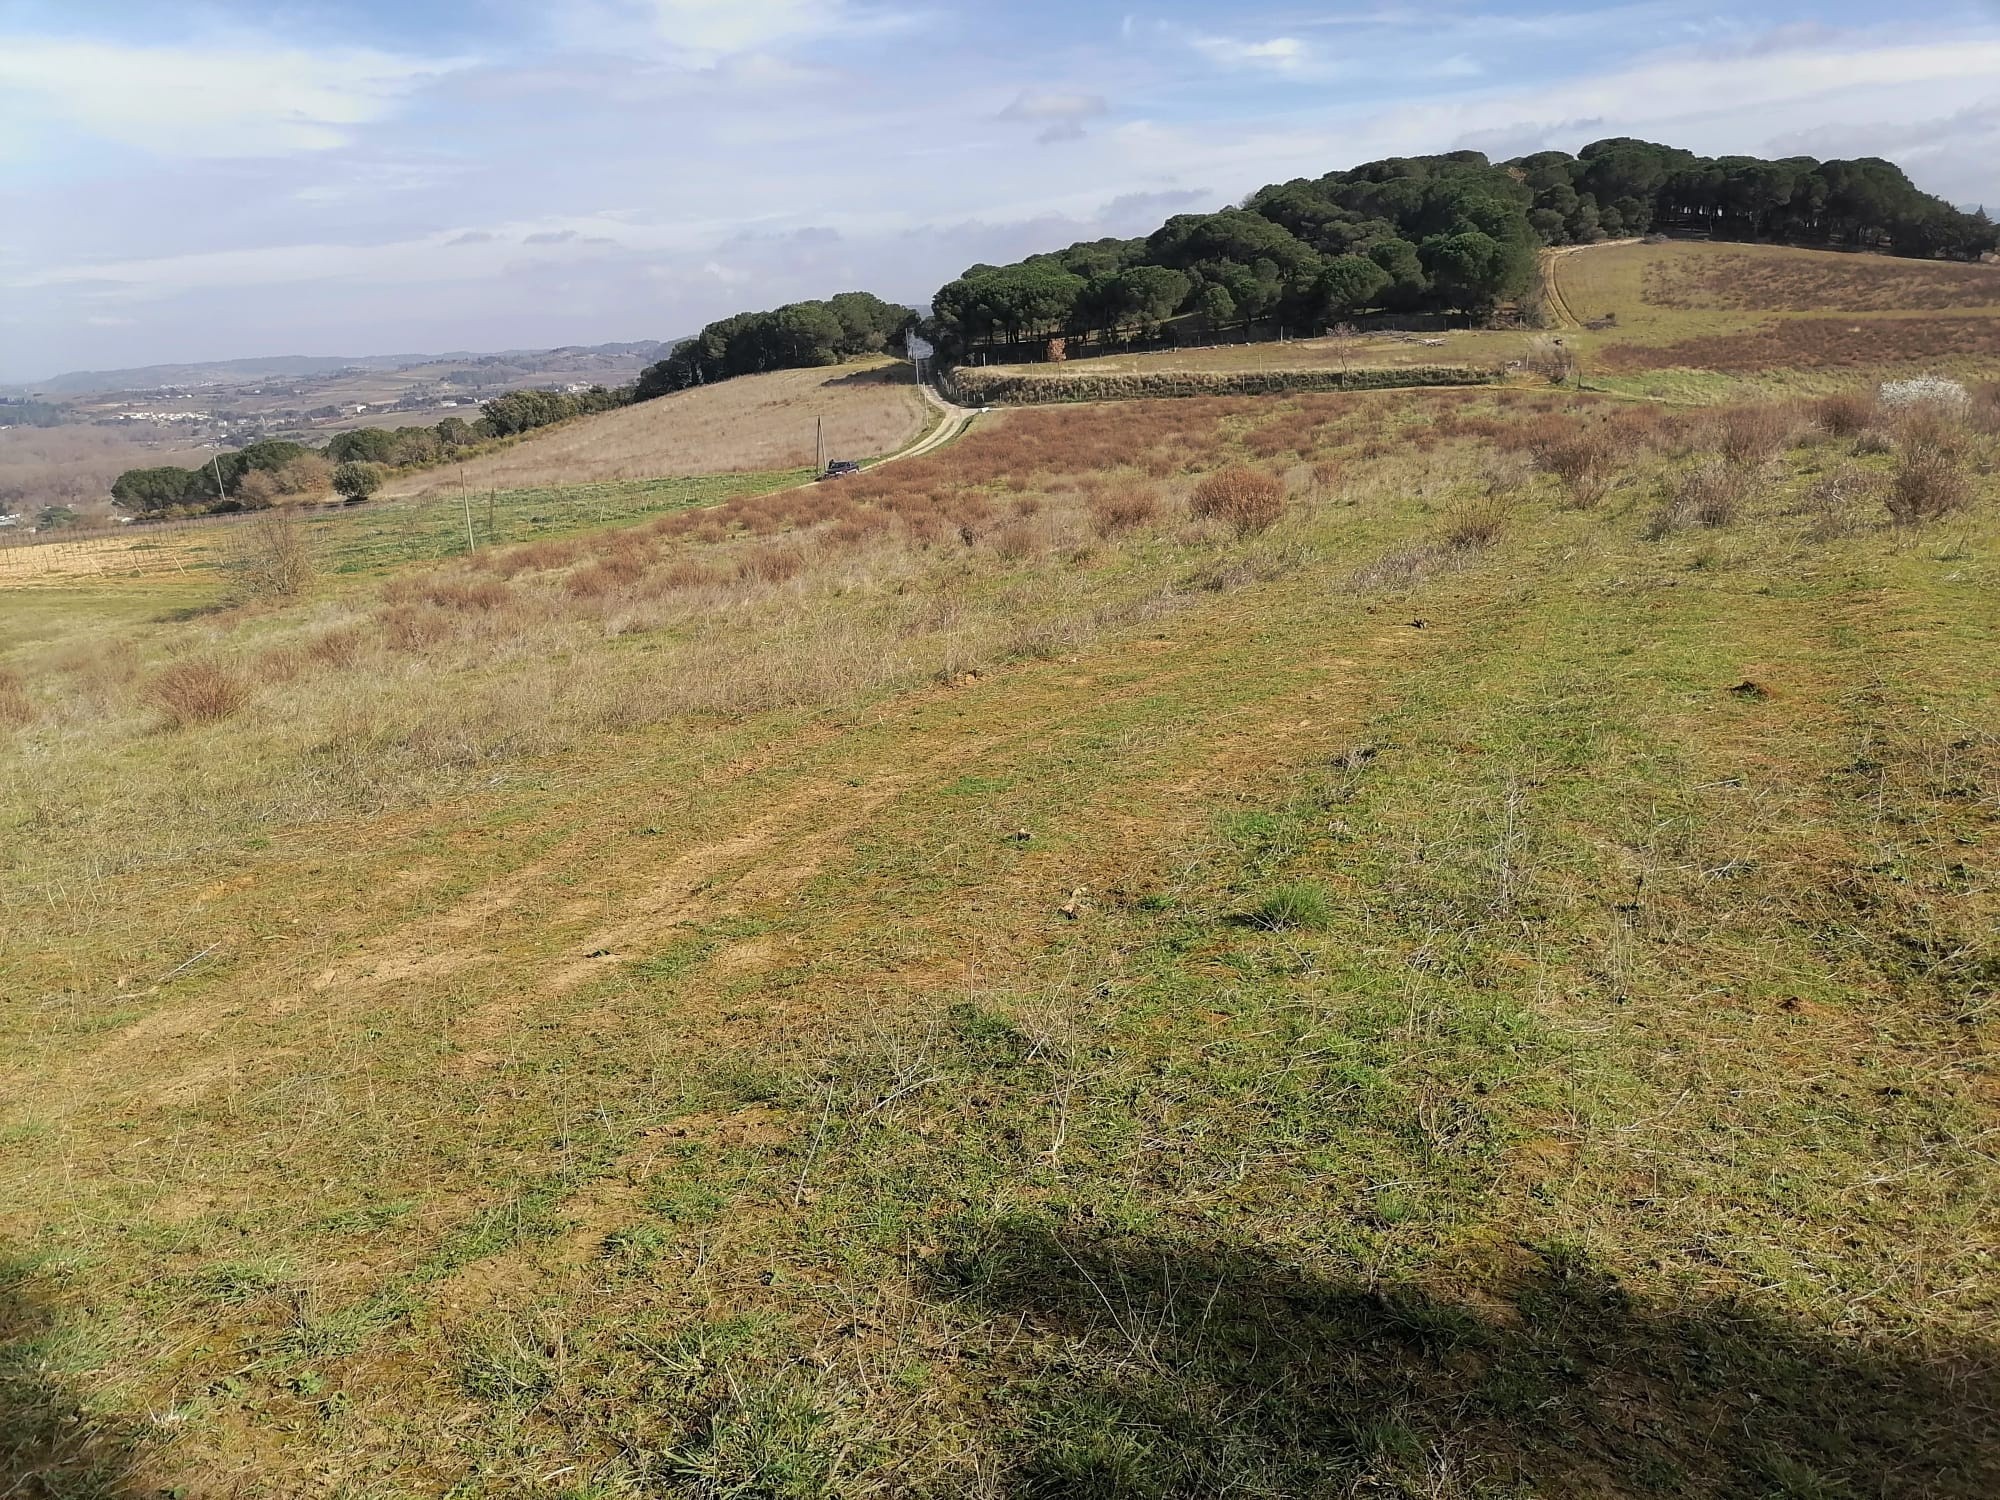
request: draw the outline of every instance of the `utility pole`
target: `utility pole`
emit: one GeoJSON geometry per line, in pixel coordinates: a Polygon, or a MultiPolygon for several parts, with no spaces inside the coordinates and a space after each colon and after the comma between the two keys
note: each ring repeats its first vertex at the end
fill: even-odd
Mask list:
{"type": "Polygon", "coordinates": [[[476,550],[476,543],[474,537],[472,517],[469,505],[469,496],[465,489],[461,474],[461,498],[468,543],[468,555],[476,550]]]}
{"type": "Polygon", "coordinates": [[[219,466],[219,452],[211,458],[217,487],[218,503],[220,504],[226,501],[225,489],[219,466]]]}
{"type": "Polygon", "coordinates": [[[824,473],[826,465],[823,426],[823,416],[816,418],[816,460],[815,467],[816,473],[824,473]]]}

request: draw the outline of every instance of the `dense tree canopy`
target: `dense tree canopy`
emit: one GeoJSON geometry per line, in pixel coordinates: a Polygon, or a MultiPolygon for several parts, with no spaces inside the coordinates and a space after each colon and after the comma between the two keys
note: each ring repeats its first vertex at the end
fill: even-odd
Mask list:
{"type": "MultiPolygon", "coordinates": [[[[516,391],[489,401],[482,406],[484,424],[493,436],[507,437],[579,416],[617,408],[634,399],[630,388],[611,389],[596,385],[581,393],[535,389],[516,391]]],[[[335,458],[352,458],[401,464],[431,462],[441,455],[434,453],[392,453],[387,456],[377,453],[333,454],[335,458]]],[[[436,443],[447,441],[440,429],[419,429],[436,443]]]]}
{"type": "Polygon", "coordinates": [[[781,369],[831,366],[849,358],[882,351],[898,341],[915,318],[910,310],[863,292],[843,292],[826,301],[797,302],[770,311],[740,313],[707,325],[698,335],[675,346],[668,357],[642,372],[632,399],[645,400],[675,391],[740,375],[781,369]]]}
{"type": "Polygon", "coordinates": [[[114,481],[111,492],[114,501],[122,508],[135,514],[156,514],[193,507],[210,508],[221,499],[212,476],[208,471],[171,466],[156,466],[125,471],[114,481]]]}
{"type": "Polygon", "coordinates": [[[1534,194],[1535,222],[1548,243],[1577,243],[1662,229],[1702,231],[1723,238],[1871,248],[1909,256],[1972,258],[1996,246],[1995,228],[1983,212],[1966,213],[1915,186],[1898,166],[1877,158],[1821,162],[1807,156],[1768,160],[1745,156],[1701,158],[1689,152],[1629,138],[1617,138],[1588,145],[1575,157],[1548,151],[1507,165],[1524,171],[1534,194]]]}
{"type": "Polygon", "coordinates": [[[1550,150],[1496,165],[1478,152],[1392,159],[1261,189],[1236,209],[1176,216],[1144,240],[1093,240],[1007,266],[976,265],[937,292],[932,332],[948,353],[995,349],[1061,334],[1086,338],[1157,327],[1184,313],[1211,329],[1231,322],[1311,328],[1369,311],[1487,314],[1532,286],[1538,248],[1671,229],[1725,237],[1873,248],[1907,255],[1973,257],[1997,243],[1993,223],[1922,192],[1889,162],[1702,158],[1675,148],[1621,138],[1593,143],[1574,156],[1550,150]]]}
{"type": "Polygon", "coordinates": [[[302,489],[322,478],[319,458],[312,449],[295,442],[271,439],[255,442],[237,451],[220,453],[198,468],[162,466],[125,471],[112,485],[112,499],[122,508],[139,515],[192,510],[226,510],[258,508],[276,495],[302,489]]]}
{"type": "MultiPolygon", "coordinates": [[[[286,440],[261,440],[236,451],[220,453],[198,468],[163,466],[125,471],[112,486],[112,500],[133,515],[152,516],[262,509],[289,495],[317,497],[332,487],[336,468],[358,463],[382,469],[425,465],[447,459],[455,452],[503,431],[487,418],[474,423],[449,416],[434,427],[362,428],[336,434],[322,451],[286,440]]],[[[597,388],[585,393],[525,392],[499,398],[504,416],[534,415],[514,431],[626,401],[630,393],[597,388]]]]}

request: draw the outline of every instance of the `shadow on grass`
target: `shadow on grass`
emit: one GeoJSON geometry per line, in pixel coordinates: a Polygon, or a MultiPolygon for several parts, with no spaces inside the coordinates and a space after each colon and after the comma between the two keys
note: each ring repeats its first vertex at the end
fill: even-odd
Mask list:
{"type": "Polygon", "coordinates": [[[832,377],[823,383],[828,387],[857,386],[891,384],[914,385],[914,366],[898,358],[894,364],[863,369],[832,377]]]}
{"type": "Polygon", "coordinates": [[[1572,1254],[1523,1251],[1494,1295],[1365,1288],[1319,1280],[1252,1251],[1182,1248],[1143,1238],[1089,1237],[1015,1222],[976,1233],[935,1265],[935,1294],[989,1314],[1007,1335],[1004,1378],[989,1398],[1012,1495],[1059,1497],[1402,1494],[1438,1496],[1992,1497],[2000,1492],[2000,1352],[1988,1343],[1945,1350],[1875,1349],[1722,1300],[1660,1306],[1627,1294],[1613,1277],[1572,1254]]]}
{"type": "Polygon", "coordinates": [[[17,1500],[134,1500],[146,1493],[133,1477],[138,1451],[138,1438],[127,1426],[90,1413],[62,1372],[72,1361],[75,1345],[59,1318],[35,1296],[26,1264],[0,1255],[0,1497],[17,1500]]]}

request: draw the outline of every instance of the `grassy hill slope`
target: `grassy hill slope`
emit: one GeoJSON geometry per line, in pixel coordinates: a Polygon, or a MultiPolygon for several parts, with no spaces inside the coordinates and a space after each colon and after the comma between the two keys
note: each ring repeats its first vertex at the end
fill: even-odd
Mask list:
{"type": "Polygon", "coordinates": [[[857,479],[351,585],[317,603],[131,627],[117,641],[14,649],[0,815],[22,832],[0,869],[0,1478],[60,1494],[635,1495],[1728,1494],[1988,1496],[1999,1486],[1992,1073],[2000,844],[2000,509],[1990,402],[1961,423],[1896,425],[1854,403],[1697,416],[1552,395],[1487,390],[1006,412],[949,449],[857,479]],[[1882,500],[1936,449],[1970,501],[1941,524],[1891,528],[1882,500]],[[1255,481],[1203,482],[1239,464],[1277,480],[1283,514],[1259,514],[1255,481]],[[243,694],[208,716],[190,664],[243,694]]]}
{"type": "Polygon", "coordinates": [[[1765,245],[1672,242],[1621,245],[1554,256],[1551,273],[1562,305],[1582,321],[1616,317],[1616,327],[1565,335],[1578,341],[1591,371],[1647,393],[1692,395],[1740,393],[1748,386],[1809,391],[1835,389],[1861,378],[1929,371],[1978,380],[2000,376],[2000,267],[1916,261],[1765,245]]]}
{"type": "MultiPolygon", "coordinates": [[[[870,458],[902,447],[922,430],[928,414],[905,365],[883,361],[741,377],[579,420],[463,465],[465,484],[478,489],[607,482],[632,479],[810,468],[815,458],[816,422],[823,422],[829,457],[870,458]]],[[[460,466],[449,466],[401,480],[384,491],[387,496],[457,493],[460,466]]]]}
{"type": "MultiPolygon", "coordinates": [[[[1580,357],[1587,382],[1617,393],[1706,404],[1762,395],[1829,392],[1869,380],[1926,371],[1977,381],[2000,378],[2000,268],[1768,246],[1679,241],[1655,244],[1635,242],[1560,251],[1546,258],[1550,308],[1561,325],[1555,332],[1580,357]]],[[[1505,366],[1529,355],[1539,336],[1523,332],[1470,330],[1425,336],[1391,334],[1267,342],[1075,359],[1062,366],[1009,367],[1049,378],[1105,373],[1366,368],[1436,365],[1505,366]]]]}

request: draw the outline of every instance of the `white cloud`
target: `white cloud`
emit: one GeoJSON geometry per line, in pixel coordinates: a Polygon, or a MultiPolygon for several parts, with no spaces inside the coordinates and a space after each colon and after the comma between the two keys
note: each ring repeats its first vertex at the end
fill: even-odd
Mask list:
{"type": "Polygon", "coordinates": [[[268,156],[333,149],[346,143],[358,127],[383,119],[424,82],[463,63],[417,59],[364,48],[305,49],[267,43],[231,42],[145,46],[103,40],[15,35],[0,37],[0,130],[27,133],[46,120],[63,120],[92,135],[165,156],[226,158],[268,156]]]}
{"type": "Polygon", "coordinates": [[[758,50],[810,40],[841,30],[852,18],[850,8],[839,0],[649,0],[657,28],[671,44],[692,52],[725,54],[758,50]]]}
{"type": "Polygon", "coordinates": [[[1108,105],[1104,98],[1095,94],[1030,89],[1019,94],[996,118],[1005,121],[1042,125],[1038,139],[1045,143],[1080,139],[1084,133],[1084,121],[1107,114],[1108,105]]]}
{"type": "Polygon", "coordinates": [[[637,233],[607,216],[554,222],[507,224],[487,230],[444,231],[383,243],[360,245],[314,242],[228,249],[114,262],[68,264],[16,279],[10,285],[27,289],[68,287],[102,302],[138,302],[170,297],[184,292],[296,286],[338,282],[363,285],[373,282],[424,283],[499,273],[516,259],[523,244],[573,259],[591,259],[597,252],[585,246],[607,242],[663,246],[697,241],[716,232],[717,225],[693,223],[637,233]]]}
{"type": "Polygon", "coordinates": [[[553,19],[564,43],[587,50],[640,54],[683,66],[704,68],[763,53],[784,52],[831,39],[873,36],[907,28],[916,18],[907,12],[858,4],[855,0],[572,0],[553,19]]]}
{"type": "Polygon", "coordinates": [[[1258,41],[1198,33],[1187,36],[1188,43],[1213,62],[1230,68],[1262,68],[1283,73],[1296,73],[1308,66],[1314,59],[1313,49],[1304,41],[1296,37],[1284,36],[1258,41]]]}

